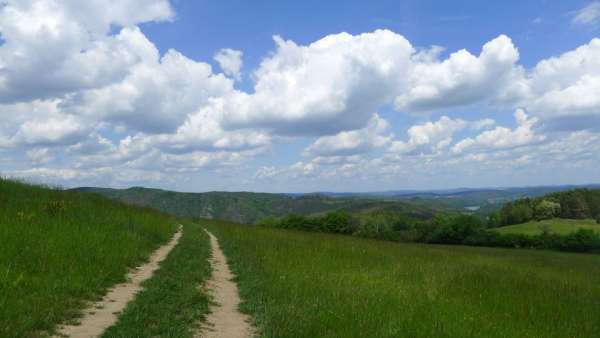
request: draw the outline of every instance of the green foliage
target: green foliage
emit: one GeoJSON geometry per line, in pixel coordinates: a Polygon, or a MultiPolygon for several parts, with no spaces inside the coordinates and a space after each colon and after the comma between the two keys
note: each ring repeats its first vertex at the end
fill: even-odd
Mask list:
{"type": "Polygon", "coordinates": [[[531,221],[526,223],[495,228],[490,231],[495,231],[501,234],[510,234],[508,233],[531,235],[538,235],[547,229],[547,231],[561,235],[569,234],[578,230],[579,229],[589,229],[600,233],[600,226],[593,220],[577,220],[553,218],[553,219],[538,221],[531,221]]]}
{"type": "Polygon", "coordinates": [[[122,282],[128,269],[139,264],[157,247],[168,240],[177,226],[173,219],[155,211],[123,205],[97,195],[51,189],[8,180],[0,179],[0,285],[0,337],[23,337],[36,336],[45,331],[50,331],[60,322],[77,316],[85,301],[94,300],[104,293],[107,288],[118,282],[122,282]]]}
{"type": "Polygon", "coordinates": [[[544,220],[558,217],[568,219],[579,219],[594,218],[600,216],[600,190],[576,189],[576,190],[552,193],[542,197],[534,199],[527,198],[508,203],[501,209],[499,217],[499,225],[502,226],[525,223],[534,220],[544,220]]]}
{"type": "Polygon", "coordinates": [[[308,217],[295,214],[288,215],[278,220],[271,218],[264,219],[260,224],[266,226],[287,229],[353,235],[361,237],[394,240],[398,240],[410,238],[413,232],[413,226],[407,218],[390,213],[384,212],[379,212],[364,214],[356,216],[343,211],[334,211],[318,217],[308,217]]]}
{"type": "Polygon", "coordinates": [[[534,216],[537,221],[551,219],[559,215],[561,210],[561,204],[548,200],[543,199],[543,200],[537,202],[534,206],[534,216]]]}
{"type": "MultiPolygon", "coordinates": [[[[600,252],[600,245],[596,245],[595,241],[578,242],[567,236],[579,228],[566,220],[566,226],[561,225],[557,228],[553,220],[532,223],[533,231],[522,229],[511,231],[510,227],[493,228],[493,231],[488,230],[481,219],[473,215],[438,214],[432,220],[411,222],[403,218],[383,213],[376,213],[364,215],[360,218],[338,211],[319,217],[308,217],[292,214],[279,220],[273,219],[267,219],[262,224],[271,227],[317,232],[348,234],[360,237],[396,241],[479,246],[548,249],[581,252],[600,252]],[[553,232],[558,229],[558,233],[553,232]]],[[[587,222],[579,227],[590,231],[600,239],[600,228],[587,222]]]]}
{"type": "Polygon", "coordinates": [[[500,211],[494,211],[488,216],[487,225],[488,223],[488,228],[495,228],[501,226],[501,218],[500,211]]]}
{"type": "Polygon", "coordinates": [[[209,228],[217,236],[235,274],[243,301],[242,311],[251,314],[261,337],[549,337],[596,337],[600,331],[598,318],[600,293],[600,256],[542,251],[509,250],[456,246],[426,245],[371,241],[349,236],[339,236],[210,222],[209,228]]]}
{"type": "Polygon", "coordinates": [[[349,234],[353,233],[355,229],[356,224],[354,219],[349,214],[344,212],[337,211],[328,213],[323,217],[319,221],[320,225],[320,229],[324,232],[334,233],[349,234]]]}
{"type": "Polygon", "coordinates": [[[420,200],[385,201],[380,199],[351,197],[343,198],[333,198],[318,194],[295,196],[284,194],[254,193],[248,192],[225,192],[185,193],[137,187],[123,190],[98,188],[78,188],[77,191],[94,192],[125,203],[148,207],[181,217],[192,218],[203,218],[227,220],[241,223],[254,224],[271,217],[280,218],[290,214],[306,216],[321,216],[330,212],[341,211],[357,216],[374,212],[380,212],[401,215],[410,219],[430,219],[437,212],[457,211],[456,207],[420,200]]]}

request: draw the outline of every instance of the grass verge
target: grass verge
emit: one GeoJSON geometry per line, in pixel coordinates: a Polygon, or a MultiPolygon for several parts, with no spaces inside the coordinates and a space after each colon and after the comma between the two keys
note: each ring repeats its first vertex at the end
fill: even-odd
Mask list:
{"type": "Polygon", "coordinates": [[[137,295],[120,316],[118,322],[104,333],[103,337],[176,337],[181,338],[192,337],[198,323],[208,312],[209,298],[199,288],[211,274],[209,259],[210,255],[210,243],[206,234],[199,225],[185,222],[182,237],[179,242],[151,279],[143,283],[144,290],[137,295]]]}
{"type": "Polygon", "coordinates": [[[151,252],[170,238],[176,229],[176,224],[172,218],[151,210],[126,206],[97,195],[71,192],[30,185],[8,180],[0,179],[0,337],[34,337],[52,331],[58,323],[77,317],[87,301],[98,300],[110,286],[123,281],[128,270],[145,260],[151,252]]]}
{"type": "Polygon", "coordinates": [[[600,311],[600,256],[540,251],[394,243],[341,236],[234,225],[212,221],[208,228],[217,236],[237,278],[243,303],[242,311],[252,315],[262,337],[593,337],[600,333],[600,322],[597,315],[600,311]]]}

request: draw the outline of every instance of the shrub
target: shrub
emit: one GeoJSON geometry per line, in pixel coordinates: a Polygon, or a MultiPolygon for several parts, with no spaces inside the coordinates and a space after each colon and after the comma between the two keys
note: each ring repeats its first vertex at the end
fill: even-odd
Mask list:
{"type": "Polygon", "coordinates": [[[600,249],[600,236],[592,230],[588,229],[580,229],[575,232],[565,236],[561,244],[561,249],[569,251],[575,251],[586,252],[600,249]]]}
{"type": "Polygon", "coordinates": [[[450,218],[437,218],[436,221],[438,226],[433,236],[432,241],[437,243],[460,244],[464,242],[468,237],[476,235],[484,230],[484,226],[480,219],[471,215],[461,215],[450,218]]]}
{"type": "Polygon", "coordinates": [[[355,225],[352,218],[348,213],[338,211],[336,212],[331,212],[319,220],[320,226],[322,231],[332,233],[352,234],[355,230],[355,225]]]}
{"type": "Polygon", "coordinates": [[[542,220],[550,219],[560,214],[561,206],[560,204],[549,200],[542,200],[534,206],[534,211],[535,219],[539,221],[542,220]]]}

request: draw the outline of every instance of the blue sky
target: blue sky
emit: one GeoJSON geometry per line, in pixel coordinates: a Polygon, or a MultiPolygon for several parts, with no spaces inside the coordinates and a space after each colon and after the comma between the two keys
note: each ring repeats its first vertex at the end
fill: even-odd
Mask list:
{"type": "Polygon", "coordinates": [[[4,42],[0,47],[0,106],[8,118],[0,126],[0,174],[67,186],[95,185],[121,187],[140,185],[186,191],[239,190],[280,192],[353,191],[560,184],[600,182],[600,98],[600,39],[600,1],[515,1],[493,2],[469,1],[226,1],[142,0],[77,2],[79,1],[4,1],[0,16],[0,31],[4,42]]]}

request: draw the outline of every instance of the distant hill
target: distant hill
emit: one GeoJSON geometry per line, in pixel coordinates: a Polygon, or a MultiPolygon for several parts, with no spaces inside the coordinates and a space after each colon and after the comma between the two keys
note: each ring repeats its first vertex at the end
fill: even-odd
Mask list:
{"type": "Polygon", "coordinates": [[[452,206],[440,204],[430,205],[420,200],[386,201],[378,198],[356,197],[339,198],[329,197],[322,194],[305,194],[299,195],[245,192],[221,192],[187,193],[137,187],[126,189],[118,189],[83,187],[72,190],[97,193],[128,204],[150,207],[168,213],[184,217],[198,217],[225,220],[242,223],[255,223],[266,217],[280,217],[293,213],[307,216],[320,214],[335,210],[342,210],[352,213],[368,213],[380,211],[391,213],[400,214],[413,219],[430,219],[437,211],[457,211],[452,206]]]}
{"type": "Polygon", "coordinates": [[[466,205],[486,203],[497,203],[501,204],[510,201],[527,197],[538,197],[549,193],[565,191],[581,188],[596,189],[600,188],[600,184],[589,184],[587,185],[570,185],[548,186],[517,187],[495,188],[463,188],[436,190],[398,190],[374,192],[356,193],[340,192],[319,192],[318,194],[330,197],[362,197],[392,199],[412,199],[416,198],[427,199],[453,200],[466,205]]]}

